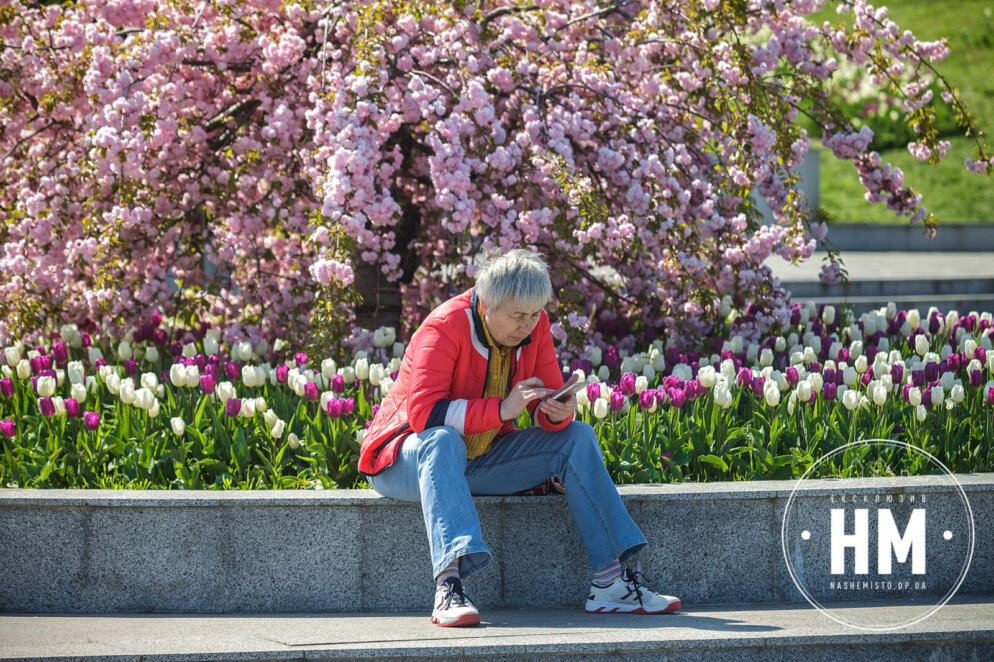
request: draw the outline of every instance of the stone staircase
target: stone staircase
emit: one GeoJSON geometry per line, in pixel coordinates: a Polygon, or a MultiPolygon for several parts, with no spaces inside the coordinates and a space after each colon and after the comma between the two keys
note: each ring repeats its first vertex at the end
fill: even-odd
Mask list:
{"type": "Polygon", "coordinates": [[[820,251],[803,264],[795,267],[776,257],[767,262],[784,287],[792,293],[794,299],[803,302],[811,300],[818,304],[851,305],[857,314],[882,307],[892,300],[901,309],[917,308],[924,313],[932,305],[945,312],[953,308],[961,312],[994,310],[994,224],[952,225],[942,226],[934,239],[929,240],[918,226],[894,226],[846,224],[831,226],[827,239],[840,250],[849,274],[849,284],[825,285],[817,279],[825,253],[820,251]]]}

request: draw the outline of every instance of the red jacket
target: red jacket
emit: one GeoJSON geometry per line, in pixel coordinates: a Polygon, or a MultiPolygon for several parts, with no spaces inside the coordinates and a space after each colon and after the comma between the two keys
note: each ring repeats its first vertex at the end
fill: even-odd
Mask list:
{"type": "MultiPolygon", "coordinates": [[[[475,288],[445,302],[431,312],[412,338],[403,358],[396,382],[384,400],[362,442],[358,469],[364,475],[377,475],[393,463],[406,436],[436,426],[449,425],[464,435],[501,427],[495,442],[512,429],[513,420],[501,423],[499,409],[502,398],[482,396],[485,388],[489,357],[489,348],[479,313],[475,288]]],[[[561,368],[554,350],[548,314],[542,310],[539,322],[531,334],[518,345],[511,362],[511,385],[534,376],[541,379],[544,387],[557,389],[564,384],[561,368]]],[[[541,428],[551,431],[561,430],[571,422],[573,416],[553,425],[541,410],[536,415],[535,408],[541,400],[529,402],[528,408],[541,428]]]]}

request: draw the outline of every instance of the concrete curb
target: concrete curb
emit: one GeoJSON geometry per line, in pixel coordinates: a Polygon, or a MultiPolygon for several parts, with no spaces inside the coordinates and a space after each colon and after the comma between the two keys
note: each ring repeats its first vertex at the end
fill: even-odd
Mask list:
{"type": "MultiPolygon", "coordinates": [[[[962,224],[940,224],[935,237],[929,240],[922,226],[908,224],[836,223],[829,225],[827,239],[834,247],[843,251],[864,252],[883,252],[898,251],[921,252],[994,251],[994,223],[962,224]]],[[[819,250],[824,247],[819,243],[819,250]]]]}
{"type": "MultiPolygon", "coordinates": [[[[0,556],[12,570],[0,585],[0,611],[89,613],[124,612],[232,613],[237,612],[353,612],[421,610],[430,603],[432,586],[421,506],[397,502],[368,491],[286,492],[213,492],[41,491],[0,489],[0,556]]],[[[621,487],[626,506],[651,543],[639,556],[642,570],[661,591],[679,595],[688,604],[787,603],[804,601],[786,569],[780,542],[782,516],[795,481],[621,487]]],[[[476,499],[485,537],[495,555],[490,566],[467,581],[476,603],[491,609],[577,607],[582,604],[590,576],[589,564],[563,496],[539,497],[481,497],[476,499]]],[[[959,496],[945,476],[812,482],[803,486],[795,503],[806,513],[821,512],[832,495],[930,495],[929,507],[948,519],[959,496]]],[[[972,506],[977,534],[973,562],[958,595],[994,595],[994,473],[957,476],[972,506]]],[[[929,569],[937,577],[951,576],[961,566],[939,557],[929,569]]],[[[804,580],[820,586],[825,578],[812,566],[804,580]]],[[[909,504],[902,501],[897,513],[911,514],[909,504]]]]}

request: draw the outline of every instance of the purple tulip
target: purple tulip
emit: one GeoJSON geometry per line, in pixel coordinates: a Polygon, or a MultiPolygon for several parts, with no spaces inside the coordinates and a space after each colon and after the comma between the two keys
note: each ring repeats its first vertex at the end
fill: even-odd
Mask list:
{"type": "Polygon", "coordinates": [[[282,364],[276,367],[276,379],[279,384],[286,384],[288,380],[289,367],[285,364],[282,364]]]}
{"type": "Polygon", "coordinates": [[[601,391],[599,383],[590,383],[586,389],[587,397],[592,406],[593,404],[600,396],[601,391]]]}
{"type": "Polygon", "coordinates": [[[664,451],[660,453],[660,462],[664,464],[666,463],[664,461],[663,463],[663,458],[667,458],[671,460],[672,460],[672,454],[669,452],[664,451]]]}
{"type": "Polygon", "coordinates": [[[921,369],[911,371],[913,385],[920,388],[924,386],[925,382],[925,371],[921,369]]]}
{"type": "Polygon", "coordinates": [[[224,369],[226,377],[230,380],[233,380],[239,378],[239,370],[235,362],[229,362],[224,363],[224,369]]]}
{"type": "Polygon", "coordinates": [[[12,398],[14,394],[14,387],[13,383],[12,378],[5,378],[0,381],[0,395],[7,398],[12,398]]]}
{"type": "Polygon", "coordinates": [[[137,372],[137,361],[133,358],[124,360],[124,371],[126,376],[134,376],[137,372]]]}
{"type": "Polygon", "coordinates": [[[792,366],[785,369],[785,378],[789,386],[794,386],[798,383],[799,379],[797,370],[792,366]]]}
{"type": "Polygon", "coordinates": [[[910,390],[915,387],[911,384],[904,384],[902,387],[902,398],[906,403],[910,403],[910,390]]]}
{"type": "Polygon", "coordinates": [[[342,411],[343,415],[351,415],[354,411],[354,398],[346,398],[340,400],[342,403],[342,411]]]}
{"type": "Polygon", "coordinates": [[[83,415],[83,420],[85,429],[93,431],[98,429],[100,422],[100,416],[98,412],[87,411],[83,415]]]}
{"type": "Polygon", "coordinates": [[[41,412],[46,418],[56,415],[55,408],[51,396],[40,397],[38,401],[41,412]]]}
{"type": "Polygon", "coordinates": [[[864,387],[868,385],[872,378],[871,371],[868,370],[867,372],[863,373],[860,377],[859,381],[864,387]]]}
{"type": "Polygon", "coordinates": [[[107,365],[107,361],[104,359],[97,359],[94,364],[94,366],[95,370],[99,371],[100,368],[106,365],[107,365]]]}
{"type": "Polygon", "coordinates": [[[921,402],[925,407],[932,407],[932,399],[931,388],[927,389],[922,389],[921,402]]]}
{"type": "Polygon", "coordinates": [[[636,378],[632,372],[627,372],[622,376],[619,384],[621,392],[624,396],[630,396],[636,393],[636,384],[635,386],[636,378]]]}
{"type": "Polygon", "coordinates": [[[205,370],[207,365],[207,361],[206,357],[202,354],[197,354],[193,359],[194,363],[202,374],[205,370]]]}
{"type": "Polygon", "coordinates": [[[836,370],[830,368],[826,368],[823,373],[823,378],[825,383],[835,383],[836,375],[836,370]]]}
{"type": "Polygon", "coordinates": [[[620,365],[621,361],[616,346],[608,346],[603,356],[603,363],[607,366],[609,370],[614,370],[620,365]]]}
{"type": "Polygon", "coordinates": [[[64,342],[57,342],[52,347],[52,356],[58,366],[63,368],[68,362],[68,351],[64,342]]]}
{"type": "Polygon", "coordinates": [[[983,381],[983,373],[978,370],[974,370],[969,373],[969,378],[971,387],[978,388],[982,385],[983,381]]]}
{"type": "Polygon", "coordinates": [[[954,353],[949,355],[946,360],[946,370],[954,373],[958,371],[962,364],[962,360],[959,354],[954,353]]]}
{"type": "MultiPolygon", "coordinates": [[[[182,346],[179,342],[175,342],[170,345],[169,350],[171,355],[174,359],[182,355],[182,346]]],[[[165,332],[163,332],[163,336],[165,339],[165,332]]]]}
{"type": "Polygon", "coordinates": [[[822,394],[825,401],[832,401],[836,400],[838,387],[835,382],[825,382],[823,385],[822,394]]]}
{"type": "Polygon", "coordinates": [[[394,370],[389,375],[391,380],[396,381],[397,378],[399,374],[399,370],[394,370]]]}
{"type": "Polygon", "coordinates": [[[331,378],[330,383],[331,389],[333,393],[339,394],[344,392],[345,388],[345,384],[344,377],[339,374],[334,374],[331,378]]]}
{"type": "Polygon", "coordinates": [[[200,376],[200,387],[203,393],[209,395],[214,393],[216,385],[216,382],[213,376],[208,374],[200,376]]]}
{"type": "Polygon", "coordinates": [[[677,408],[681,408],[685,403],[687,398],[683,389],[674,389],[667,392],[671,405],[677,408]]]}
{"type": "Polygon", "coordinates": [[[977,347],[972,358],[978,360],[982,365],[986,365],[987,357],[986,350],[982,347],[977,347]]]}
{"type": "Polygon", "coordinates": [[[227,416],[233,418],[237,417],[239,415],[241,408],[241,398],[229,398],[226,403],[225,411],[227,416]]]}
{"type": "Polygon", "coordinates": [[[312,382],[308,382],[305,384],[304,393],[305,397],[308,401],[313,402],[319,399],[320,395],[316,383],[312,382]]]}
{"type": "Polygon", "coordinates": [[[377,414],[381,407],[381,405],[377,404],[371,408],[371,419],[375,418],[376,414],[377,414]]]}
{"type": "Polygon", "coordinates": [[[940,323],[941,314],[935,314],[929,317],[929,334],[935,335],[939,330],[941,322],[940,323]]]}
{"type": "MultiPolygon", "coordinates": [[[[868,363],[873,364],[875,357],[879,351],[879,347],[875,345],[871,345],[865,348],[865,352],[867,359],[868,363]]],[[[874,334],[875,336],[878,334],[874,334]]]]}
{"type": "Polygon", "coordinates": [[[644,389],[639,395],[639,404],[642,409],[651,409],[655,403],[655,393],[653,389],[644,389]]]}
{"type": "Polygon", "coordinates": [[[800,309],[799,307],[795,307],[791,312],[790,323],[791,325],[795,325],[799,324],[801,320],[800,309]]]}
{"type": "Polygon", "coordinates": [[[16,435],[16,428],[15,423],[13,419],[6,419],[4,420],[0,420],[0,434],[7,438],[14,438],[16,435]]]}
{"type": "Polygon", "coordinates": [[[338,399],[330,399],[327,403],[327,408],[326,410],[329,416],[333,419],[337,419],[341,417],[343,413],[343,407],[342,402],[338,399]]]}
{"type": "Polygon", "coordinates": [[[623,409],[626,398],[625,393],[614,389],[611,394],[609,404],[611,412],[619,412],[623,409]]]}
{"type": "Polygon", "coordinates": [[[37,394],[37,382],[39,378],[38,376],[31,376],[29,379],[31,386],[32,389],[35,394],[37,394]]]}
{"type": "Polygon", "coordinates": [[[737,385],[744,388],[749,387],[752,381],[752,373],[751,369],[747,368],[743,368],[739,370],[737,377],[737,385]]]}
{"type": "Polygon", "coordinates": [[[935,381],[939,378],[940,370],[938,365],[932,362],[930,362],[925,365],[924,372],[925,380],[929,382],[935,381]]]}
{"type": "Polygon", "coordinates": [[[81,337],[82,343],[84,347],[90,347],[92,343],[90,335],[85,332],[81,332],[81,337]]]}
{"type": "Polygon", "coordinates": [[[33,374],[38,375],[42,369],[42,356],[37,356],[30,359],[29,362],[30,367],[33,374]]]}
{"type": "Polygon", "coordinates": [[[296,362],[299,364],[306,364],[308,360],[308,354],[301,352],[297,352],[294,357],[296,362]]]}
{"type": "Polygon", "coordinates": [[[81,407],[78,401],[74,398],[66,398],[64,402],[67,416],[71,418],[79,418],[81,415],[81,407]]]}
{"type": "Polygon", "coordinates": [[[765,380],[762,376],[758,376],[751,380],[750,388],[755,396],[760,397],[764,397],[764,390],[765,380]]]}

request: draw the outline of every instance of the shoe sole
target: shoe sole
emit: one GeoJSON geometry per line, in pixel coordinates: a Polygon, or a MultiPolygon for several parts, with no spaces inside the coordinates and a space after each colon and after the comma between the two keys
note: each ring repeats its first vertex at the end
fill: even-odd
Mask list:
{"type": "Polygon", "coordinates": [[[658,611],[647,611],[642,607],[634,609],[616,606],[610,608],[602,606],[595,609],[585,608],[586,613],[613,614],[629,614],[652,615],[671,613],[680,609],[682,605],[681,600],[676,600],[663,609],[658,611]]]}
{"type": "Polygon", "coordinates": [[[474,626],[480,624],[480,616],[477,614],[466,614],[451,622],[444,622],[433,615],[431,618],[431,622],[441,627],[451,627],[474,626]]]}

